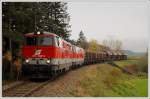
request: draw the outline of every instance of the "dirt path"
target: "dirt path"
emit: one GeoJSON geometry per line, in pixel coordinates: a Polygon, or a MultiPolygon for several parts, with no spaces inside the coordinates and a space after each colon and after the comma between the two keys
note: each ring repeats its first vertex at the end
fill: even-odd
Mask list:
{"type": "MultiPolygon", "coordinates": [[[[37,96],[45,96],[43,97],[49,96],[53,97],[54,95],[54,97],[61,96],[75,96],[72,93],[72,91],[76,91],[80,90],[82,92],[81,90],[83,89],[78,88],[78,86],[80,82],[88,72],[93,70],[97,68],[98,65],[94,64],[96,65],[91,65],[83,67],[82,67],[78,69],[73,70],[65,74],[64,75],[59,77],[55,80],[49,83],[49,84],[45,86],[40,90],[36,92],[31,95],[32,96],[36,97],[37,96]],[[79,90],[76,90],[77,89],[79,90]]],[[[81,94],[83,93],[79,93],[81,94]]],[[[81,96],[83,95],[79,95],[81,96]]]]}

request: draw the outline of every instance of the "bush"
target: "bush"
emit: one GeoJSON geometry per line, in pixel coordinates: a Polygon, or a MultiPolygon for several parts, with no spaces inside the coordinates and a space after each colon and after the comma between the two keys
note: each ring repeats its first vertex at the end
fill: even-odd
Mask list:
{"type": "Polygon", "coordinates": [[[136,64],[133,64],[125,66],[125,70],[126,70],[131,73],[137,73],[138,71],[138,66],[136,64]]]}
{"type": "Polygon", "coordinates": [[[123,67],[131,73],[136,73],[143,72],[148,73],[148,57],[146,56],[142,56],[144,57],[140,57],[136,63],[129,65],[125,65],[127,66],[123,67]]]}
{"type": "Polygon", "coordinates": [[[2,79],[4,80],[5,79],[9,79],[10,77],[10,70],[11,62],[12,58],[11,53],[10,51],[6,51],[8,52],[4,53],[2,60],[2,79]]]}
{"type": "Polygon", "coordinates": [[[10,51],[6,51],[8,52],[4,53],[3,59],[5,59],[9,61],[12,61],[12,55],[10,51]]]}
{"type": "Polygon", "coordinates": [[[12,55],[10,51],[6,51],[8,52],[4,53],[2,63],[2,76],[3,80],[8,79],[16,79],[17,78],[18,80],[18,76],[20,72],[21,68],[21,59],[18,58],[14,59],[13,60],[12,55]]]}
{"type": "Polygon", "coordinates": [[[18,81],[21,71],[21,59],[18,58],[14,60],[13,63],[13,74],[15,80],[17,78],[18,81]]]}
{"type": "Polygon", "coordinates": [[[143,72],[149,73],[148,72],[148,56],[143,56],[145,57],[141,57],[140,61],[137,63],[138,69],[138,71],[143,72]]]}

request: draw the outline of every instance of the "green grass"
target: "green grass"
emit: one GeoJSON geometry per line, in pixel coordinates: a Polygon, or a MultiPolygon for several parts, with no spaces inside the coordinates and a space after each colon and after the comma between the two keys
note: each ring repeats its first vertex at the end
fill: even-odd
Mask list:
{"type": "Polygon", "coordinates": [[[112,90],[115,94],[109,94],[109,96],[116,96],[114,95],[116,94],[120,96],[129,97],[129,96],[132,97],[134,96],[139,97],[147,97],[148,95],[148,80],[147,79],[143,79],[135,78],[136,79],[123,81],[121,83],[115,86],[113,86],[112,90]]]}
{"type": "Polygon", "coordinates": [[[131,80],[131,81],[134,85],[138,93],[138,96],[148,96],[148,79],[133,79],[135,80],[131,80]]]}
{"type": "Polygon", "coordinates": [[[115,63],[121,67],[122,67],[133,64],[137,64],[139,60],[124,60],[120,61],[115,61],[115,63]]]}
{"type": "MultiPolygon", "coordinates": [[[[126,74],[118,70],[120,69],[111,66],[107,64],[102,64],[96,67],[98,68],[93,72],[91,74],[89,71],[88,75],[84,80],[80,81],[80,86],[87,92],[85,93],[89,95],[87,96],[92,96],[96,97],[99,96],[116,97],[122,97],[120,96],[129,97],[147,97],[148,95],[148,80],[146,75],[147,75],[146,73],[141,76],[143,77],[138,77],[140,76],[126,74]]],[[[116,63],[120,66],[122,66],[134,64],[138,62],[140,60],[125,60],[121,61],[116,61],[116,63]]]]}

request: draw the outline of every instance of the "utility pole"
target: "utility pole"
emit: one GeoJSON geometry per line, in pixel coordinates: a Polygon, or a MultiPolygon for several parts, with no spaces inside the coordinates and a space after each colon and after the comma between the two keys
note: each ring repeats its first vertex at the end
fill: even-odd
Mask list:
{"type": "Polygon", "coordinates": [[[12,41],[10,37],[9,39],[9,46],[11,55],[10,66],[10,79],[13,79],[13,73],[12,60],[12,41]]]}
{"type": "MultiPolygon", "coordinates": [[[[13,79],[13,73],[12,60],[12,38],[11,40],[10,36],[8,36],[9,42],[9,47],[10,53],[11,57],[10,55],[11,59],[10,61],[9,59],[10,63],[10,74],[9,75],[10,79],[13,79]]],[[[9,17],[9,31],[7,32],[12,33],[11,31],[11,27],[12,19],[10,18],[10,14],[9,17]]]]}

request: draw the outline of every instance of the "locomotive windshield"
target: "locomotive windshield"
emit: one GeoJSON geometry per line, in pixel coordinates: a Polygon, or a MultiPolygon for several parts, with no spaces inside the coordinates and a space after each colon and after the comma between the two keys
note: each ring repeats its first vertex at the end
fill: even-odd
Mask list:
{"type": "Polygon", "coordinates": [[[44,45],[48,46],[49,45],[53,45],[53,41],[52,37],[26,37],[26,45],[44,45]]]}

